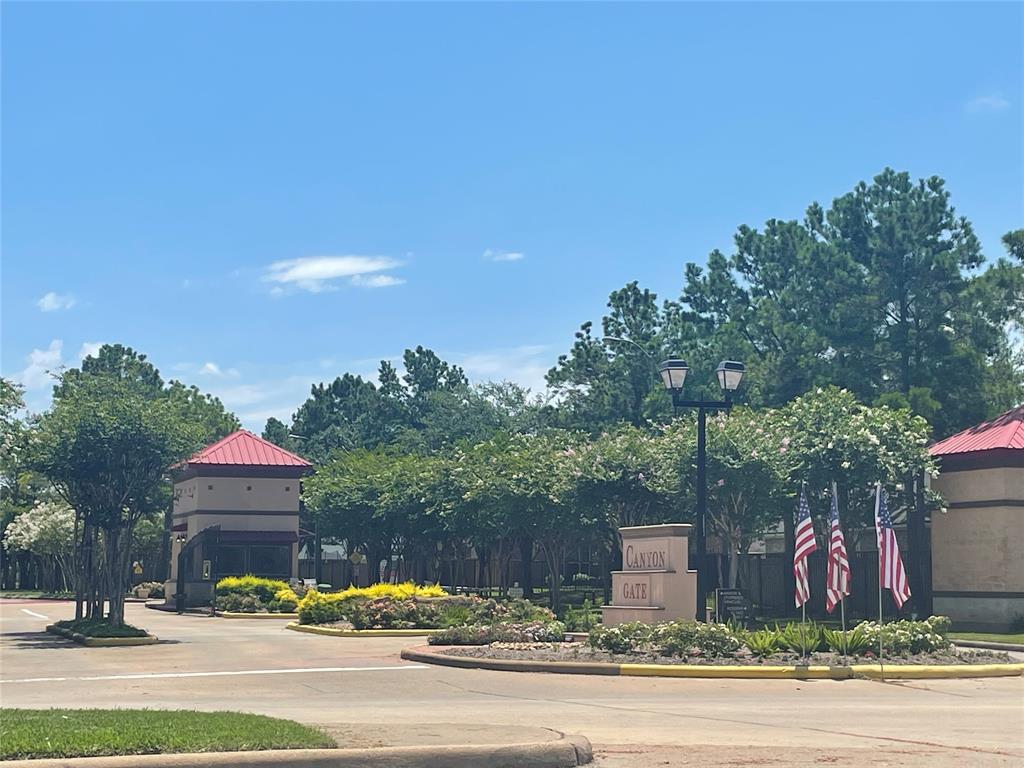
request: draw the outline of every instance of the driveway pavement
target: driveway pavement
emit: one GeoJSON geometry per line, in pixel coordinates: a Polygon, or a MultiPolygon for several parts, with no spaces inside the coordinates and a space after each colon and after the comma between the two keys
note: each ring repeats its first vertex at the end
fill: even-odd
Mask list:
{"type": "Polygon", "coordinates": [[[168,614],[129,604],[127,619],[161,637],[160,645],[129,648],[86,648],[40,633],[48,622],[71,615],[71,603],[0,600],[0,705],[7,707],[69,706],[233,709],[291,718],[323,727],[351,746],[460,743],[534,740],[554,731],[582,733],[594,743],[599,767],[612,768],[639,765],[684,766],[1017,766],[1024,760],[1024,681],[1020,678],[885,683],[868,681],[740,681],[571,676],[464,670],[407,663],[399,659],[400,648],[422,643],[415,638],[333,638],[286,631],[283,622],[231,620],[168,614]]]}

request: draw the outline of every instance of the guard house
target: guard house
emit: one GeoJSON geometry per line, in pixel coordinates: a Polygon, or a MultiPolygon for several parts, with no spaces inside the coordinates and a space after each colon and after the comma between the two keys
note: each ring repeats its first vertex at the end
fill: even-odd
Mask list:
{"type": "Polygon", "coordinates": [[[949,615],[958,629],[1005,630],[1024,616],[1024,444],[1024,406],[1020,406],[992,420],[967,429],[933,445],[929,451],[939,459],[940,474],[931,485],[944,495],[946,511],[932,516],[932,563],[933,609],[936,614],[949,615]]]}
{"type": "Polygon", "coordinates": [[[164,587],[168,602],[173,602],[179,584],[183,584],[186,605],[202,605],[212,600],[215,582],[224,576],[251,574],[287,580],[298,575],[298,542],[301,477],[313,470],[311,463],[245,430],[239,430],[204,449],[179,465],[174,473],[172,541],[169,583],[164,587]],[[179,567],[184,578],[179,581],[179,567]]]}

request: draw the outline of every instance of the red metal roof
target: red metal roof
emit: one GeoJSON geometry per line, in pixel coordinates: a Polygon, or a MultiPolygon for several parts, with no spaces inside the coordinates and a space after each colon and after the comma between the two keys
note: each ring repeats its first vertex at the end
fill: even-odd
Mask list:
{"type": "Polygon", "coordinates": [[[1003,449],[1017,449],[1024,450],[1024,404],[1003,414],[996,418],[969,428],[951,436],[931,446],[929,450],[931,454],[937,456],[1003,449]]]}
{"type": "Polygon", "coordinates": [[[197,453],[184,463],[191,465],[275,466],[306,467],[312,466],[309,462],[294,454],[281,448],[246,430],[239,430],[225,437],[197,453]]]}

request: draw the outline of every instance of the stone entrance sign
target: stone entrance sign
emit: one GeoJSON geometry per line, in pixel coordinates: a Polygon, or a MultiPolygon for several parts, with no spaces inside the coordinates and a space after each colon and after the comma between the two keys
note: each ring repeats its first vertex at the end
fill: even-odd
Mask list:
{"type": "Polygon", "coordinates": [[[650,623],[679,619],[694,619],[696,611],[696,571],[688,570],[688,539],[692,526],[688,524],[665,524],[650,526],[625,527],[618,529],[622,539],[622,570],[612,571],[612,604],[602,606],[603,622],[607,627],[634,620],[650,623]]]}

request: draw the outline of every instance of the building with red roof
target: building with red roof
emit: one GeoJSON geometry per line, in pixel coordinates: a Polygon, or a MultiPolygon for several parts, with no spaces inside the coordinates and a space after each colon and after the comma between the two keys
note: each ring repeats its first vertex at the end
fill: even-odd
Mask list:
{"type": "Polygon", "coordinates": [[[175,595],[184,594],[186,605],[206,604],[212,599],[216,581],[225,576],[251,574],[287,580],[298,576],[298,545],[301,477],[312,471],[312,465],[300,457],[246,430],[239,430],[203,449],[176,467],[174,479],[171,568],[170,580],[165,589],[168,601],[175,602],[175,595]]]}
{"type": "Polygon", "coordinates": [[[945,511],[932,516],[932,572],[934,613],[951,616],[957,628],[1004,630],[1024,616],[1024,445],[1024,406],[1019,406],[993,419],[964,430],[932,445],[930,451],[940,462],[940,475],[932,483],[933,488],[943,494],[945,511]]]}

